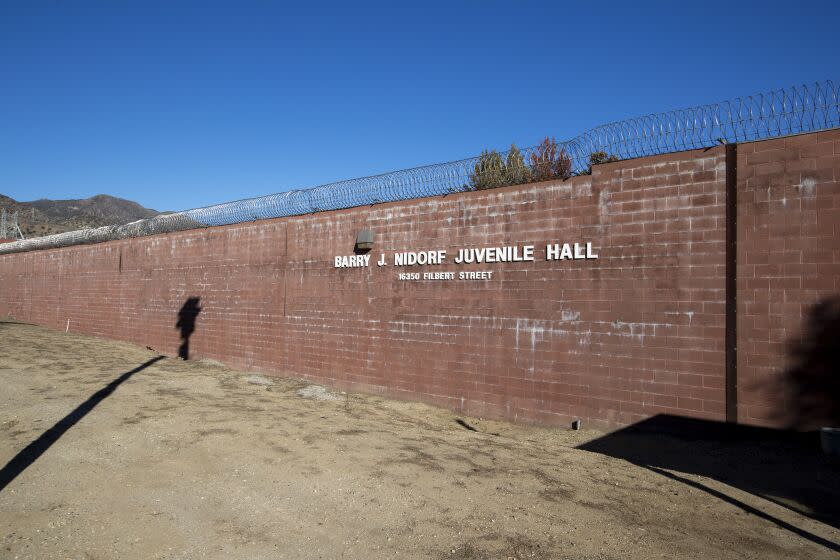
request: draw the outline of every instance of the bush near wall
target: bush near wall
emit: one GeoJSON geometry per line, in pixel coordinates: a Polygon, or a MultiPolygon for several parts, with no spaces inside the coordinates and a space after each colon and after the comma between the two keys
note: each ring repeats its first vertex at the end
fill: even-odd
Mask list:
{"type": "Polygon", "coordinates": [[[616,156],[603,151],[597,151],[590,154],[589,159],[589,164],[586,171],[579,174],[584,175],[591,175],[593,166],[595,165],[620,161],[620,158],[616,156]]]}
{"type": "Polygon", "coordinates": [[[543,141],[537,146],[530,156],[530,163],[533,175],[534,181],[545,181],[555,179],[567,179],[573,175],[573,165],[571,157],[565,149],[558,144],[554,138],[545,137],[543,141]]]}
{"type": "MultiPolygon", "coordinates": [[[[505,158],[497,150],[483,150],[470,175],[469,190],[483,190],[557,179],[565,180],[574,175],[572,159],[563,147],[558,144],[554,138],[547,137],[530,153],[527,164],[521,151],[513,143],[505,158]]],[[[588,175],[592,173],[592,167],[598,164],[619,161],[618,157],[603,151],[590,153],[588,169],[579,175],[588,175]]]]}

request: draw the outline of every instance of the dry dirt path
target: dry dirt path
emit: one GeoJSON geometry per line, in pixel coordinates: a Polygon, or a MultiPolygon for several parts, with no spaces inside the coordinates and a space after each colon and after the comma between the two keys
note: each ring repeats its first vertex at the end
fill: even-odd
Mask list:
{"type": "Polygon", "coordinates": [[[330,395],[304,383],[234,371],[218,365],[167,358],[152,362],[156,354],[131,345],[0,321],[0,467],[0,558],[273,558],[607,559],[618,558],[837,558],[838,529],[773,502],[688,472],[673,478],[616,458],[575,448],[603,434],[539,428],[462,418],[475,432],[457,423],[452,413],[431,407],[357,395],[330,395]]]}

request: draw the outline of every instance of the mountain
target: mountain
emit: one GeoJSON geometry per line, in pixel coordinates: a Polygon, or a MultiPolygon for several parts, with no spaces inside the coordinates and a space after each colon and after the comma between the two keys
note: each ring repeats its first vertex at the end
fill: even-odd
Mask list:
{"type": "Polygon", "coordinates": [[[146,208],[135,202],[107,195],[98,195],[87,199],[71,200],[56,200],[42,199],[30,202],[19,202],[7,196],[0,194],[0,208],[5,208],[9,216],[17,211],[19,224],[26,238],[35,237],[79,229],[109,225],[119,225],[161,214],[161,212],[146,208]]]}

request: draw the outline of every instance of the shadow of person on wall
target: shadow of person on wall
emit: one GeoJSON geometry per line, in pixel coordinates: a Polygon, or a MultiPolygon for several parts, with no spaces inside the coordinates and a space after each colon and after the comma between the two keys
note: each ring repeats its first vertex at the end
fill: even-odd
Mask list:
{"type": "Polygon", "coordinates": [[[178,356],[185,360],[189,360],[189,340],[195,330],[196,319],[202,309],[199,305],[200,301],[200,297],[189,297],[178,312],[178,319],[175,326],[180,332],[181,344],[178,351],[178,356]]]}
{"type": "Polygon", "coordinates": [[[789,342],[789,353],[792,364],[785,372],[783,389],[788,401],[787,419],[789,427],[799,430],[812,430],[824,427],[840,427],[840,295],[823,299],[808,310],[801,336],[789,342]]]}

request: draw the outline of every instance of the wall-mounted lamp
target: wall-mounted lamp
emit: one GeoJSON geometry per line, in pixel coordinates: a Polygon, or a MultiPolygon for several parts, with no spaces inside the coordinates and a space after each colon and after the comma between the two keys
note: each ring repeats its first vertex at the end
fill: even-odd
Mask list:
{"type": "Polygon", "coordinates": [[[355,250],[359,252],[366,252],[372,249],[374,245],[374,240],[373,233],[370,229],[365,229],[358,232],[355,244],[355,250]]]}

